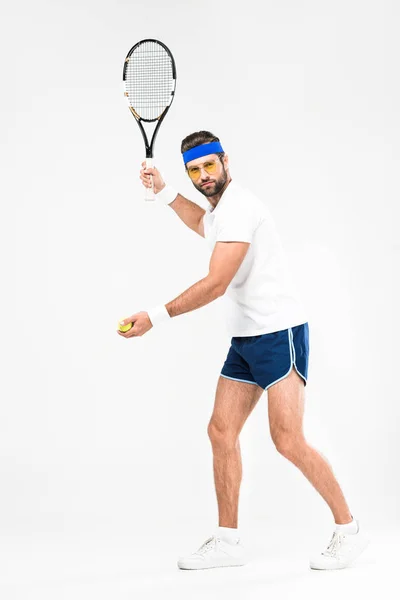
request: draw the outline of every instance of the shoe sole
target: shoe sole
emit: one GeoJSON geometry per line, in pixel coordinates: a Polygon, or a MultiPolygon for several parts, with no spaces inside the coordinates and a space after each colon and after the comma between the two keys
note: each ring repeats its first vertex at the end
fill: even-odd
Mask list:
{"type": "Polygon", "coordinates": [[[364,550],[366,549],[370,542],[370,540],[365,540],[358,550],[358,553],[349,561],[346,564],[337,566],[338,565],[328,565],[320,566],[316,563],[310,562],[310,568],[313,570],[338,570],[343,569],[349,566],[356,560],[357,560],[364,550]]]}
{"type": "Polygon", "coordinates": [[[239,566],[243,566],[247,564],[244,562],[237,562],[239,563],[221,564],[209,565],[199,566],[195,565],[191,566],[185,566],[182,564],[177,564],[178,568],[182,570],[202,570],[212,568],[232,567],[239,566]]]}

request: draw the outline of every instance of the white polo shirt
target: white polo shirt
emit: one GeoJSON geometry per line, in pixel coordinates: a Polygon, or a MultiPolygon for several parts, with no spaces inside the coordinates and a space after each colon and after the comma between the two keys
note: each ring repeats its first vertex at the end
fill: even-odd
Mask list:
{"type": "Polygon", "coordinates": [[[287,261],[273,218],[266,204],[246,189],[231,180],[215,208],[209,205],[203,218],[205,238],[212,251],[217,241],[236,241],[251,242],[248,251],[242,263],[227,289],[227,319],[228,330],[231,336],[251,336],[274,332],[305,323],[308,319],[307,314],[295,291],[287,261]]]}

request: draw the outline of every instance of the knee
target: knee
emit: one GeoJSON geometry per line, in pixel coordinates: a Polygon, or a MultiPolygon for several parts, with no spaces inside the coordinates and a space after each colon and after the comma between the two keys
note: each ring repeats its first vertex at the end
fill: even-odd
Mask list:
{"type": "Polygon", "coordinates": [[[223,426],[213,421],[208,424],[207,433],[209,438],[213,446],[236,447],[238,440],[238,435],[227,427],[223,426]]]}
{"type": "Polygon", "coordinates": [[[305,441],[302,435],[298,435],[291,432],[282,431],[272,433],[272,439],[276,449],[279,453],[289,460],[296,456],[300,453],[302,448],[304,447],[305,441]]]}

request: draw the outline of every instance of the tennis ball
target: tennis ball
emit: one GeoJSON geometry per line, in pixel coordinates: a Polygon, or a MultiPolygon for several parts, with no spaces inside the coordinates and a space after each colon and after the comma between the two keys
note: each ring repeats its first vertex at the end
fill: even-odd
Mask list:
{"type": "Polygon", "coordinates": [[[133,325],[131,322],[125,325],[121,325],[119,321],[118,325],[119,329],[121,332],[125,332],[131,329],[133,325]]]}

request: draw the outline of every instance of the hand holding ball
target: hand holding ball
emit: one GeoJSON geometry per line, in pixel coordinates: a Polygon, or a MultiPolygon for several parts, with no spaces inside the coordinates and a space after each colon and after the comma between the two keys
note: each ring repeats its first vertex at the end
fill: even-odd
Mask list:
{"type": "Polygon", "coordinates": [[[124,322],[122,321],[121,320],[118,324],[118,327],[121,332],[125,332],[131,329],[133,325],[132,322],[127,323],[129,324],[125,324],[127,325],[120,324],[124,322]]]}

